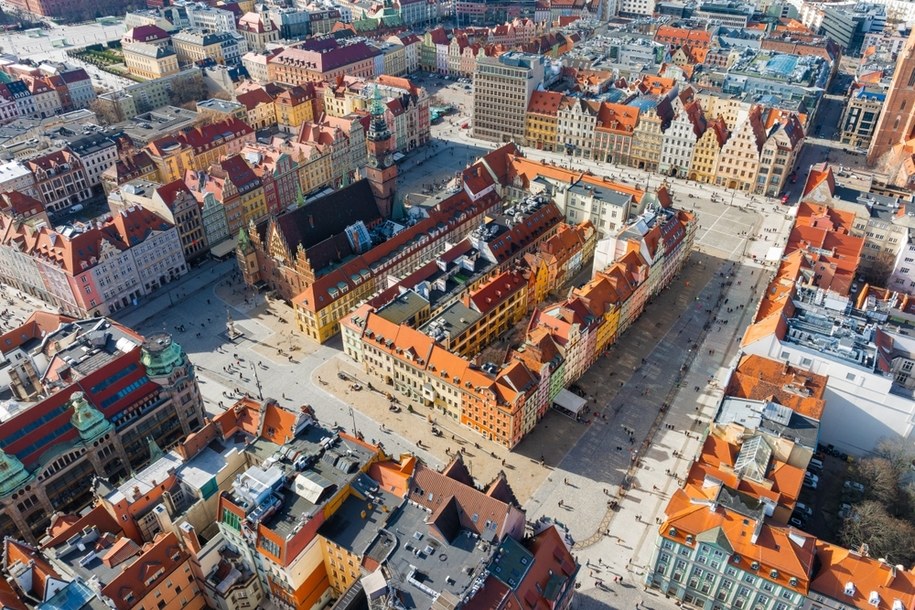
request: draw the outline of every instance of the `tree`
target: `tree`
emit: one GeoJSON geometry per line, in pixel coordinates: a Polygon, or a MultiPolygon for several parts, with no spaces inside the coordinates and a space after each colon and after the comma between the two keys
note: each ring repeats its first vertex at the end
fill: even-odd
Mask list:
{"type": "Polygon", "coordinates": [[[891,517],[878,501],[867,500],[855,506],[850,516],[844,521],[841,531],[842,542],[851,549],[859,549],[866,544],[870,557],[885,558],[889,563],[909,565],[915,561],[915,547],[910,543],[915,537],[915,527],[908,521],[891,517]]]}
{"type": "Polygon", "coordinates": [[[96,116],[101,125],[109,125],[123,120],[119,117],[114,104],[104,102],[97,98],[89,102],[89,108],[96,116]]]}
{"type": "Polygon", "coordinates": [[[890,461],[881,457],[874,457],[861,460],[855,469],[858,479],[867,482],[865,497],[880,503],[890,515],[897,517],[905,513],[905,503],[902,499],[898,475],[890,461]]]}
{"type": "Polygon", "coordinates": [[[859,269],[864,281],[872,285],[879,286],[886,286],[890,276],[892,274],[895,264],[895,256],[887,253],[880,253],[873,262],[865,262],[863,269],[859,269]]]}
{"type": "Polygon", "coordinates": [[[891,463],[898,479],[915,464],[915,447],[910,442],[900,438],[884,438],[879,441],[875,449],[874,453],[878,456],[887,460],[891,463]]]}

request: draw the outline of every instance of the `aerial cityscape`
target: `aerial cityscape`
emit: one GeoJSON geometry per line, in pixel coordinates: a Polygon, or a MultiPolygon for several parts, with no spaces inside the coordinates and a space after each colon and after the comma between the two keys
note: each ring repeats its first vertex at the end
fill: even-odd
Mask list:
{"type": "Polygon", "coordinates": [[[633,610],[915,610],[915,4],[898,0],[198,0],[0,0],[0,589],[0,610],[633,610]]]}

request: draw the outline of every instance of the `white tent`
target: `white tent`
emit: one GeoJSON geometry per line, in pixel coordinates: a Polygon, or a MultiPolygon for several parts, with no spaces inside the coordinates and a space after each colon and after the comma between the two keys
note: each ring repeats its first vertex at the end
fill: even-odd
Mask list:
{"type": "Polygon", "coordinates": [[[587,403],[587,400],[565,389],[562,389],[553,400],[553,406],[561,409],[575,416],[577,416],[587,403]]]}

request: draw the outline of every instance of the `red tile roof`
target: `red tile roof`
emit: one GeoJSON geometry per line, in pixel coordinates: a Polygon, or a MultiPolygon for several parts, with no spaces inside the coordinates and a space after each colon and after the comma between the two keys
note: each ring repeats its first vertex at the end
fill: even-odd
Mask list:
{"type": "MultiPolygon", "coordinates": [[[[490,496],[463,482],[446,476],[420,463],[416,466],[412,485],[408,496],[409,500],[427,508],[434,513],[453,499],[457,504],[461,527],[490,539],[494,533],[497,539],[509,533],[508,528],[524,527],[523,514],[520,509],[490,496]],[[486,526],[490,522],[495,525],[491,529],[486,526]],[[520,525],[516,520],[520,517],[520,525]]],[[[453,461],[461,461],[460,453],[453,461]]]]}
{"type": "Polygon", "coordinates": [[[474,309],[483,314],[493,310],[506,301],[518,291],[526,289],[527,282],[521,275],[513,271],[507,271],[498,275],[470,293],[467,299],[474,309]]]}
{"type": "Polygon", "coordinates": [[[102,594],[108,597],[118,610],[129,610],[135,607],[136,603],[158,587],[176,570],[188,562],[188,554],[179,544],[177,537],[172,533],[158,535],[154,541],[143,548],[142,554],[107,584],[103,583],[102,594]]]}
{"type": "Polygon", "coordinates": [[[244,105],[247,110],[253,110],[263,104],[271,104],[275,101],[262,86],[240,94],[236,97],[236,101],[241,104],[244,105]]]}
{"type": "Polygon", "coordinates": [[[46,600],[46,587],[53,581],[63,582],[63,580],[59,572],[47,561],[39,550],[28,544],[6,537],[3,541],[3,564],[4,572],[9,574],[13,565],[19,564],[26,567],[31,573],[29,579],[24,575],[18,582],[29,583],[29,589],[21,592],[30,597],[40,600],[46,600]]]}
{"type": "Polygon", "coordinates": [[[28,218],[43,213],[45,210],[42,202],[30,196],[18,191],[12,191],[0,194],[0,210],[13,213],[24,218],[28,218]]]}
{"type": "Polygon", "coordinates": [[[542,91],[538,90],[533,92],[527,110],[530,113],[555,117],[563,98],[562,93],[547,91],[542,91]]]}

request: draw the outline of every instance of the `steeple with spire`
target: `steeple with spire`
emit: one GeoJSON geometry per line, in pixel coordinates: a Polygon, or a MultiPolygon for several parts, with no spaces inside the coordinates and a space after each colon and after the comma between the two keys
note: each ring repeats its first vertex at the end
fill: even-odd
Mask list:
{"type": "Polygon", "coordinates": [[[380,92],[376,84],[374,89],[373,98],[370,106],[371,122],[366,138],[368,156],[365,172],[374,195],[381,215],[385,218],[390,218],[392,214],[398,169],[393,160],[393,148],[394,144],[391,132],[384,117],[385,107],[382,101],[380,92]]]}

